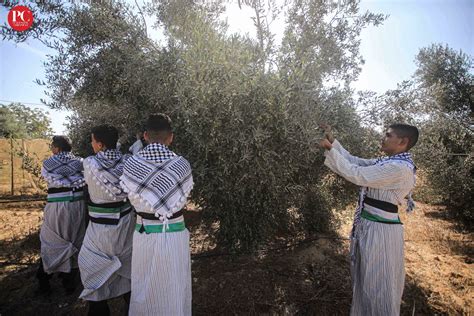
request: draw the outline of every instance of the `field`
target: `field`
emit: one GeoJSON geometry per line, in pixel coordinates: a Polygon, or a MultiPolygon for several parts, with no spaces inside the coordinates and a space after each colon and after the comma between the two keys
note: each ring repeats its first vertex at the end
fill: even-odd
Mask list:
{"type": "MultiPolygon", "coordinates": [[[[193,314],[198,315],[348,315],[351,297],[349,271],[347,234],[350,228],[350,209],[337,211],[344,223],[334,236],[291,237],[280,237],[270,246],[253,255],[230,256],[217,248],[208,236],[199,211],[190,207],[190,211],[186,213],[186,223],[192,234],[193,314]]],[[[469,315],[474,313],[473,234],[462,231],[448,216],[442,207],[418,203],[415,214],[402,217],[405,227],[407,276],[402,306],[402,315],[469,315]]],[[[36,285],[35,272],[39,249],[38,229],[42,219],[43,201],[26,200],[19,202],[4,196],[0,201],[0,315],[86,315],[86,304],[77,299],[81,289],[69,296],[64,293],[57,278],[53,278],[53,294],[47,298],[35,296],[34,292],[36,285]]],[[[113,315],[125,315],[123,302],[118,298],[111,302],[113,315]]]]}
{"type": "Polygon", "coordinates": [[[19,155],[22,153],[27,153],[37,167],[39,163],[50,155],[49,144],[49,140],[39,139],[12,139],[0,139],[0,195],[12,194],[11,189],[12,179],[13,181],[14,190],[13,194],[18,194],[22,195],[29,194],[35,194],[42,193],[40,185],[42,181],[26,170],[22,166],[26,161],[19,155]],[[11,166],[12,162],[12,157],[13,159],[13,179],[12,176],[12,170],[11,166]],[[11,155],[13,150],[13,157],[11,155]]]}

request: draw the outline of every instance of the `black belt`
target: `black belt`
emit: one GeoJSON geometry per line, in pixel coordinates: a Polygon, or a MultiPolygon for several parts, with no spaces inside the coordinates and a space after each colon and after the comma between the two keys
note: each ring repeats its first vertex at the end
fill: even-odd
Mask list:
{"type": "Polygon", "coordinates": [[[132,207],[131,206],[125,211],[120,213],[120,217],[118,219],[108,218],[97,218],[90,216],[89,218],[91,222],[100,224],[111,225],[118,225],[119,221],[120,223],[120,218],[121,218],[127,215],[132,211],[132,207]]]}
{"type": "Polygon", "coordinates": [[[108,203],[95,203],[91,201],[87,202],[89,206],[107,208],[116,208],[124,206],[129,203],[128,199],[125,201],[114,202],[108,203]]]}
{"type": "Polygon", "coordinates": [[[71,188],[63,187],[61,188],[49,188],[47,192],[49,194],[60,193],[73,191],[74,192],[79,192],[84,190],[84,188],[83,187],[75,188],[71,188]]]}
{"type": "Polygon", "coordinates": [[[364,200],[364,204],[380,209],[387,212],[394,213],[398,213],[398,206],[394,204],[384,201],[373,199],[374,198],[365,197],[364,200]]]}
{"type": "MultiPolygon", "coordinates": [[[[162,221],[152,213],[137,212],[135,213],[144,219],[149,220],[151,220],[162,221]]],[[[179,217],[183,215],[183,212],[180,210],[172,215],[169,219],[174,219],[179,217]]]]}

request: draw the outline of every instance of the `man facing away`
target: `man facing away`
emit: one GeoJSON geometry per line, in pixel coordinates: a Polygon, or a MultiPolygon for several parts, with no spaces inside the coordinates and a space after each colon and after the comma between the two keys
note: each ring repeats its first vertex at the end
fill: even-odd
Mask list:
{"type": "Polygon", "coordinates": [[[398,215],[398,205],[401,205],[405,197],[409,195],[407,212],[414,208],[411,192],[415,184],[415,174],[416,168],[408,151],[417,143],[419,133],[416,127],[404,124],[394,124],[389,126],[382,141],[381,149],[388,157],[376,159],[364,159],[353,156],[347,151],[342,146],[332,135],[330,125],[320,125],[326,131],[326,138],[320,142],[320,146],[325,149],[325,165],[347,180],[361,187],[359,202],[355,215],[351,236],[351,269],[353,296],[351,307],[351,315],[399,315],[405,277],[403,227],[398,215]]]}
{"type": "Polygon", "coordinates": [[[59,272],[62,279],[62,283],[67,293],[72,294],[75,288],[78,269],[77,260],[79,250],[83,240],[86,227],[85,222],[84,184],[82,158],[74,156],[71,151],[72,147],[68,137],[58,135],[53,137],[50,147],[53,155],[43,162],[41,173],[48,185],[47,203],[44,210],[44,216],[40,231],[41,251],[40,265],[36,275],[40,286],[38,292],[46,294],[51,292],[49,281],[53,273],[59,272]]]}
{"type": "Polygon", "coordinates": [[[115,127],[105,124],[93,128],[91,132],[91,144],[96,155],[86,158],[83,163],[85,179],[88,186],[90,199],[88,206],[90,220],[79,256],[79,266],[84,287],[80,297],[89,302],[89,310],[88,315],[96,315],[105,316],[111,314],[106,300],[123,295],[127,303],[129,302],[131,285],[131,272],[132,238],[135,225],[135,218],[126,193],[120,188],[120,177],[123,172],[124,164],[129,155],[123,155],[116,147],[118,136],[118,132],[115,127]]]}
{"type": "Polygon", "coordinates": [[[122,187],[128,194],[129,198],[137,213],[137,222],[133,238],[130,315],[191,315],[191,268],[189,242],[189,233],[184,224],[182,209],[193,186],[193,181],[190,165],[187,160],[171,151],[168,147],[172,142],[174,136],[172,131],[170,118],[163,114],[155,114],[148,117],[144,137],[148,145],[136,155],[127,160],[121,180],[122,187]]]}

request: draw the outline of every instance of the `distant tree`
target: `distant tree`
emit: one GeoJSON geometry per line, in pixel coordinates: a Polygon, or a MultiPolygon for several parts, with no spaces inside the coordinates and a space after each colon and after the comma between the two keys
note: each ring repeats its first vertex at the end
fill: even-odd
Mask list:
{"type": "Polygon", "coordinates": [[[51,121],[45,112],[39,109],[32,109],[20,103],[12,103],[9,105],[0,105],[0,133],[1,137],[12,138],[47,138],[52,134],[51,121]]]}
{"type": "Polygon", "coordinates": [[[474,102],[474,62],[473,57],[439,44],[435,44],[429,47],[421,49],[416,58],[418,66],[415,76],[419,89],[424,91],[426,98],[420,104],[428,118],[422,122],[423,137],[417,152],[420,157],[420,165],[427,171],[428,177],[434,189],[441,197],[452,213],[461,219],[467,226],[472,228],[474,223],[474,122],[473,118],[474,102]]]}
{"type": "Polygon", "coordinates": [[[468,128],[473,123],[474,99],[474,61],[472,57],[467,55],[461,51],[458,52],[446,46],[439,44],[435,44],[429,47],[421,49],[416,58],[418,68],[416,72],[416,77],[421,87],[427,90],[434,100],[440,111],[455,116],[454,118],[468,128]]]}
{"type": "Polygon", "coordinates": [[[17,138],[21,138],[26,136],[26,131],[24,125],[20,124],[14,114],[10,109],[3,105],[0,105],[0,128],[1,136],[11,138],[9,137],[17,138]]]}

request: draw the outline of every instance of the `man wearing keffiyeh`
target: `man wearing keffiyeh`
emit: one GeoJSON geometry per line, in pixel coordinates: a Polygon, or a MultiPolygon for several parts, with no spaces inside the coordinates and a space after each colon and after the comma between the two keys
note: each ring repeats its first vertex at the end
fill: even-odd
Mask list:
{"type": "Polygon", "coordinates": [[[189,244],[189,233],[185,226],[182,210],[193,186],[193,181],[190,164],[187,160],[171,151],[168,147],[172,142],[174,137],[171,127],[171,121],[169,117],[163,114],[153,114],[148,118],[144,135],[146,141],[149,145],[128,160],[125,165],[121,183],[137,213],[137,222],[133,238],[131,296],[129,315],[191,315],[191,266],[189,244]]]}
{"type": "Polygon", "coordinates": [[[361,187],[358,206],[355,213],[354,222],[351,234],[351,269],[353,296],[351,307],[351,315],[399,315],[405,277],[403,227],[398,215],[398,205],[402,204],[408,195],[407,212],[412,211],[414,207],[411,192],[415,185],[415,176],[416,168],[408,151],[417,143],[419,133],[416,127],[404,124],[392,124],[387,130],[381,144],[381,150],[389,156],[377,159],[364,159],[353,156],[332,136],[331,127],[324,124],[320,126],[325,130],[326,138],[320,141],[320,146],[325,149],[325,165],[347,180],[361,187]]]}
{"type": "Polygon", "coordinates": [[[75,286],[75,281],[77,274],[77,257],[84,237],[85,227],[85,204],[83,198],[83,188],[84,184],[82,158],[74,156],[71,152],[71,144],[65,136],[54,136],[51,145],[53,156],[44,161],[41,172],[48,185],[47,203],[44,210],[43,223],[40,230],[41,250],[40,266],[36,274],[40,284],[38,292],[42,294],[51,292],[49,281],[52,273],[59,272],[63,285],[68,293],[73,293],[75,286]]]}
{"type": "Polygon", "coordinates": [[[88,301],[89,309],[88,316],[94,315],[107,316],[110,312],[107,300],[122,295],[128,305],[130,296],[131,278],[132,237],[135,226],[135,218],[126,194],[120,186],[120,178],[123,172],[124,162],[131,156],[123,155],[117,148],[118,132],[115,127],[105,124],[93,128],[91,132],[91,144],[96,155],[84,159],[84,176],[88,187],[90,199],[88,203],[89,218],[90,220],[79,256],[79,266],[84,289],[79,297],[88,301]]]}

